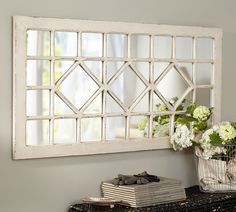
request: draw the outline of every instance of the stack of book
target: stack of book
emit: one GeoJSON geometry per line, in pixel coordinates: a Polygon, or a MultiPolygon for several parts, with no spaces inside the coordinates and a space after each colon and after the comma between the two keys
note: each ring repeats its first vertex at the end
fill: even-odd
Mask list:
{"type": "Polygon", "coordinates": [[[142,185],[136,185],[138,184],[131,185],[127,185],[117,186],[108,181],[102,183],[101,187],[103,196],[106,198],[116,199],[117,200],[122,201],[122,203],[128,205],[132,207],[144,207],[154,205],[171,202],[180,201],[186,199],[185,189],[182,187],[181,181],[173,179],[165,178],[161,177],[159,182],[153,182],[142,185]]]}

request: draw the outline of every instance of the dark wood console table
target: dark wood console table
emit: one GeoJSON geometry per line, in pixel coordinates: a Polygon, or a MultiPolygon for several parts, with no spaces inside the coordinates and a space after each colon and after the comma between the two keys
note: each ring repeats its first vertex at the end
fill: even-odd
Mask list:
{"type": "Polygon", "coordinates": [[[90,204],[80,203],[70,206],[68,212],[80,212],[84,211],[93,212],[133,212],[142,212],[146,211],[151,212],[162,212],[166,211],[177,212],[216,212],[220,211],[229,212],[236,212],[236,193],[204,193],[200,192],[198,186],[194,186],[186,189],[187,200],[183,201],[170,203],[147,207],[139,208],[133,208],[125,206],[120,205],[116,205],[112,208],[109,206],[102,206],[94,205],[90,204]]]}

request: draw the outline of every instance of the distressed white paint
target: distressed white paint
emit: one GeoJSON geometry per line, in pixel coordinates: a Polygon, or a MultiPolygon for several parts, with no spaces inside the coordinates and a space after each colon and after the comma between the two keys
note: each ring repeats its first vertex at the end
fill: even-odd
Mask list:
{"type": "MultiPolygon", "coordinates": [[[[128,138],[129,132],[129,119],[126,125],[126,141],[107,142],[104,138],[101,143],[81,143],[77,136],[77,144],[53,145],[54,144],[39,146],[25,146],[26,136],[25,124],[27,119],[31,120],[47,118],[49,119],[77,117],[79,121],[80,117],[106,117],[106,114],[102,114],[84,115],[68,101],[61,93],[57,92],[57,87],[76,66],[72,66],[58,82],[55,87],[50,86],[51,92],[56,92],[63,101],[76,113],[75,115],[38,117],[26,117],[25,104],[25,95],[26,89],[34,89],[31,87],[26,87],[25,64],[26,59],[46,59],[54,61],[56,59],[64,60],[68,59],[80,61],[80,65],[84,66],[84,69],[90,76],[101,88],[93,95],[93,99],[97,97],[105,87],[94,77],[90,70],[86,68],[82,61],[87,60],[99,60],[103,61],[112,60],[120,60],[120,58],[96,57],[57,57],[52,54],[50,57],[26,56],[26,29],[45,30],[51,31],[52,35],[56,31],[70,31],[79,32],[83,31],[90,32],[115,33],[123,33],[128,34],[128,46],[130,47],[130,37],[131,33],[145,34],[150,36],[152,45],[154,35],[169,35],[173,37],[172,52],[173,59],[157,59],[152,57],[153,53],[153,47],[150,48],[151,53],[151,57],[146,59],[132,58],[122,58],[126,63],[110,81],[114,81],[124,69],[127,66],[133,61],[147,61],[152,63],[156,61],[168,62],[173,63],[162,74],[155,84],[161,80],[172,66],[179,62],[204,63],[206,62],[215,64],[215,68],[212,87],[214,91],[211,100],[214,107],[214,121],[220,121],[220,115],[221,65],[221,48],[222,30],[214,28],[174,26],[129,23],[94,21],[87,21],[64,19],[39,18],[16,16],[14,19],[14,51],[13,102],[13,155],[14,159],[66,156],[75,155],[102,154],[107,153],[169,148],[169,138],[152,138],[154,139],[143,138],[143,140],[132,140],[128,138]],[[193,52],[193,60],[178,60],[174,58],[175,54],[175,36],[188,36],[193,37],[193,51],[196,49],[195,44],[196,37],[209,37],[214,39],[214,60],[197,60],[193,52]]],[[[187,81],[190,87],[184,94],[180,100],[184,98],[192,89],[195,93],[196,88],[209,88],[208,84],[196,86],[194,78],[192,85],[183,73],[180,73],[183,79],[187,81]]],[[[176,113],[175,109],[162,96],[156,89],[155,92],[167,105],[171,111],[161,114],[170,114],[173,122],[173,118],[176,113]]],[[[149,90],[153,88],[145,80],[135,69],[131,67],[141,80],[148,85],[146,90],[136,99],[134,104],[149,90]]],[[[108,91],[112,97],[125,111],[122,115],[129,116],[131,112],[126,109],[121,101],[109,90],[108,91]]],[[[131,113],[134,115],[148,115],[152,118],[154,113],[146,112],[148,113],[131,113]]],[[[102,135],[104,135],[106,123],[103,123],[102,135]]],[[[104,42],[103,53],[106,53],[106,42],[104,42]]],[[[153,98],[150,99],[149,105],[152,105],[153,98]]],[[[128,47],[128,57],[130,54],[130,49],[128,47]]],[[[43,89],[39,85],[36,89],[43,89]]],[[[81,125],[77,123],[78,129],[81,125]]],[[[115,113],[108,116],[115,116],[115,113]]],[[[173,133],[173,123],[171,131],[173,133]]],[[[178,73],[182,71],[177,69],[178,73]]],[[[91,99],[84,107],[88,105],[91,99]]],[[[152,131],[150,126],[149,132],[152,131]]],[[[51,45],[51,53],[53,48],[51,45]]],[[[105,102],[103,100],[103,108],[105,102]]]]}

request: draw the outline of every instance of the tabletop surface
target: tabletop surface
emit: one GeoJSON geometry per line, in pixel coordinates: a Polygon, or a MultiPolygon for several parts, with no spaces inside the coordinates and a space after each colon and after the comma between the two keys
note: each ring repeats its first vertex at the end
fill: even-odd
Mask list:
{"type": "Polygon", "coordinates": [[[127,211],[131,212],[152,211],[192,211],[197,211],[201,212],[206,211],[206,212],[211,211],[229,211],[236,212],[236,192],[220,193],[205,193],[200,191],[198,186],[194,186],[186,189],[187,198],[183,201],[169,203],[158,205],[146,207],[138,208],[133,208],[125,206],[120,205],[108,206],[94,205],[92,204],[80,203],[70,206],[68,212],[91,211],[101,211],[106,212],[110,211],[119,212],[127,211]]]}

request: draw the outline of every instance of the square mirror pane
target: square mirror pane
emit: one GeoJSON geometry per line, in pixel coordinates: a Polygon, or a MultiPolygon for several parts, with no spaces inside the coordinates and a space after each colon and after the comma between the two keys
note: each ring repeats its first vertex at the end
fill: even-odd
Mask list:
{"type": "Polygon", "coordinates": [[[97,141],[101,141],[101,118],[84,118],[82,119],[81,120],[81,142],[88,142],[97,141]]]}
{"type": "Polygon", "coordinates": [[[110,57],[127,57],[128,48],[127,47],[127,35],[125,34],[107,34],[107,56],[110,57]]]}
{"type": "Polygon", "coordinates": [[[54,144],[62,144],[75,143],[76,141],[76,123],[75,119],[55,119],[54,122],[54,144]]]}
{"type": "Polygon", "coordinates": [[[197,38],[196,41],[196,58],[199,59],[213,59],[213,39],[211,38],[197,38]]]}
{"type": "Polygon", "coordinates": [[[132,36],[131,34],[131,57],[138,58],[147,58],[149,57],[150,49],[150,39],[148,35],[138,35],[133,34],[132,36]]]}
{"type": "Polygon", "coordinates": [[[50,61],[44,60],[27,60],[27,65],[26,63],[27,69],[27,85],[30,86],[46,86],[50,85],[50,61]]]}
{"type": "Polygon", "coordinates": [[[169,136],[170,128],[170,115],[155,115],[153,119],[152,126],[152,135],[154,138],[161,137],[167,137],[169,136]]]}
{"type": "Polygon", "coordinates": [[[155,36],[154,39],[154,57],[157,58],[164,58],[168,59],[172,58],[172,37],[170,36],[155,36]]]}
{"type": "Polygon", "coordinates": [[[49,94],[49,90],[28,90],[26,96],[26,112],[27,116],[36,116],[49,115],[49,101],[50,103],[49,94]]]}
{"type": "Polygon", "coordinates": [[[49,144],[49,120],[28,120],[26,123],[26,145],[45,145],[49,144]]]}
{"type": "Polygon", "coordinates": [[[82,33],[82,56],[89,57],[101,57],[103,54],[103,35],[100,33],[82,33]]]}
{"type": "Polygon", "coordinates": [[[48,31],[32,30],[28,30],[27,33],[27,55],[30,56],[50,56],[50,32],[48,31]]]}
{"type": "Polygon", "coordinates": [[[213,74],[213,65],[208,63],[198,63],[200,64],[196,64],[196,83],[199,85],[210,85],[212,84],[213,74]]]}
{"type": "Polygon", "coordinates": [[[209,107],[213,106],[211,104],[211,97],[212,91],[211,89],[199,88],[200,89],[196,89],[196,101],[198,105],[203,105],[209,107]]]}
{"type": "Polygon", "coordinates": [[[125,118],[123,117],[107,117],[106,120],[106,140],[116,140],[125,139],[125,118]]]}
{"type": "Polygon", "coordinates": [[[129,135],[129,139],[141,139],[145,137],[149,137],[149,118],[146,116],[131,116],[130,118],[129,135]]]}
{"type": "Polygon", "coordinates": [[[192,55],[193,55],[192,51],[193,47],[193,41],[192,37],[176,37],[176,58],[179,59],[192,59],[192,55]]]}
{"type": "Polygon", "coordinates": [[[76,32],[57,32],[59,31],[55,32],[55,56],[77,56],[77,52],[78,40],[77,38],[78,36],[76,32]]]}

